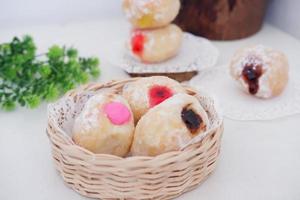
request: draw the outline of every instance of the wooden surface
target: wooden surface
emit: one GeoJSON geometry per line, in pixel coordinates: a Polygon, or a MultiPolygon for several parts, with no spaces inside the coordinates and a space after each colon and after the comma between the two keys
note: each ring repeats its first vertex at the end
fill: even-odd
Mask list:
{"type": "Polygon", "coordinates": [[[157,76],[166,76],[173,79],[178,81],[181,82],[188,81],[194,77],[194,76],[198,74],[198,72],[197,71],[193,71],[191,72],[174,73],[147,73],[143,74],[131,73],[128,74],[132,77],[140,77],[157,76]]]}
{"type": "Polygon", "coordinates": [[[181,0],[181,9],[175,21],[183,30],[190,32],[194,34],[206,37],[210,39],[219,40],[228,40],[242,38],[246,37],[255,33],[261,28],[267,2],[267,0],[181,0]]]}

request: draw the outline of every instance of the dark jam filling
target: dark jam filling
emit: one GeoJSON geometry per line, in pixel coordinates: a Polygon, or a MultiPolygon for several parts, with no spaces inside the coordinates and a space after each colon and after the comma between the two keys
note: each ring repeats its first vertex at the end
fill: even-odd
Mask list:
{"type": "Polygon", "coordinates": [[[202,122],[202,120],[200,116],[192,110],[187,108],[184,108],[181,113],[181,117],[186,126],[191,132],[192,133],[197,133],[195,132],[199,129],[202,122]]]}
{"type": "Polygon", "coordinates": [[[248,89],[249,93],[254,95],[255,94],[258,92],[259,86],[259,79],[263,72],[262,70],[262,66],[260,65],[247,64],[244,68],[242,72],[243,77],[244,81],[248,84],[248,89]]]}

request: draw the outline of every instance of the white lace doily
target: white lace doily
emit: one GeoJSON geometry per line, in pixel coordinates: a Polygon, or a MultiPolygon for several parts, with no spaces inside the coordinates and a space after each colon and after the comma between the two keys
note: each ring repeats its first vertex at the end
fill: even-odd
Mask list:
{"type": "Polygon", "coordinates": [[[202,72],[191,80],[190,83],[192,86],[213,96],[217,99],[223,113],[225,117],[237,120],[269,120],[296,114],[300,114],[300,81],[295,74],[291,73],[288,85],[280,96],[269,99],[260,99],[243,92],[236,82],[230,77],[228,66],[219,66],[202,72]]]}
{"type": "Polygon", "coordinates": [[[219,52],[217,48],[208,40],[204,38],[193,35],[189,33],[184,33],[183,40],[181,48],[176,56],[164,62],[159,63],[149,64],[142,63],[131,56],[130,53],[125,47],[123,42],[121,47],[117,47],[121,50],[118,54],[119,54],[112,63],[119,66],[127,72],[132,73],[177,73],[184,72],[199,71],[211,67],[215,65],[217,61],[219,56],[219,52]]]}

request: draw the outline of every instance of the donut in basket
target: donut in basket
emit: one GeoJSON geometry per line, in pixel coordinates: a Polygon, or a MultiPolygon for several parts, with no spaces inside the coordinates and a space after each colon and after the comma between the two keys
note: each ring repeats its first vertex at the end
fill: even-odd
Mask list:
{"type": "Polygon", "coordinates": [[[131,110],[127,102],[122,96],[113,94],[108,92],[109,93],[101,93],[92,97],[88,100],[79,116],[77,117],[73,126],[73,139],[75,143],[95,153],[106,153],[120,156],[124,156],[127,154],[132,142],[134,127],[134,122],[131,110]]]}
{"type": "Polygon", "coordinates": [[[135,121],[137,121],[151,108],[177,93],[184,93],[185,91],[181,84],[176,81],[166,77],[160,76],[152,76],[154,77],[143,78],[125,85],[122,91],[122,95],[126,98],[131,107],[134,114],[135,121]]]}
{"type": "Polygon", "coordinates": [[[133,155],[147,155],[154,156],[165,152],[177,150],[181,148],[181,146],[186,144],[194,137],[205,132],[209,125],[209,121],[206,113],[195,97],[185,94],[177,94],[151,109],[143,116],[137,124],[131,150],[133,155]]]}
{"type": "Polygon", "coordinates": [[[221,136],[223,131],[222,119],[216,111],[213,100],[200,94],[191,88],[180,84],[174,80],[164,77],[148,77],[119,81],[115,81],[105,84],[92,84],[70,92],[57,102],[48,106],[48,124],[47,131],[52,147],[52,152],[56,167],[68,185],[81,194],[89,197],[105,199],[171,199],[194,188],[200,183],[214,170],[219,153],[221,136]]]}

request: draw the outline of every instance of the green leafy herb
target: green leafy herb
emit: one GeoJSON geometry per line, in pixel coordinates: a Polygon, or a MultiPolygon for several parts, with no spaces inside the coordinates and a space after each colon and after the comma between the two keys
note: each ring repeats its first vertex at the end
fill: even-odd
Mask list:
{"type": "Polygon", "coordinates": [[[99,64],[99,60],[96,58],[85,58],[79,57],[76,49],[63,47],[55,45],[49,48],[48,52],[37,56],[36,53],[36,46],[33,40],[30,36],[25,36],[21,39],[16,37],[9,43],[0,44],[0,108],[7,110],[13,110],[17,105],[26,106],[30,108],[36,108],[42,100],[52,101],[65,92],[73,88],[78,84],[84,83],[88,81],[92,78],[96,78],[100,75],[99,64]]]}

